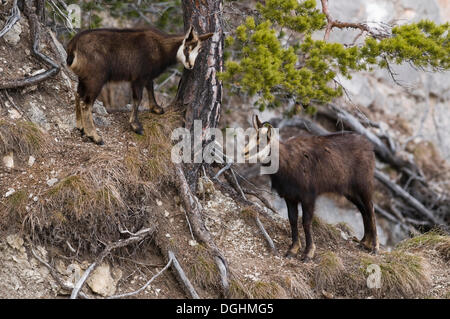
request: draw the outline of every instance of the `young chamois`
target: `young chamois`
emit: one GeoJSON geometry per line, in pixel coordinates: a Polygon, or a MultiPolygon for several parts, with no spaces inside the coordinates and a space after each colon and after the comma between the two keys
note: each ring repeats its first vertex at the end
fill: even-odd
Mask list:
{"type": "Polygon", "coordinates": [[[133,131],[139,134],[144,133],[138,118],[138,109],[141,102],[143,87],[147,88],[152,112],[162,115],[163,109],[155,102],[153,87],[153,80],[158,76],[170,65],[180,62],[188,69],[192,69],[202,46],[202,42],[211,37],[213,33],[198,35],[191,26],[186,34],[180,35],[170,35],[154,28],[132,29],[100,29],[86,30],[77,34],[67,45],[67,64],[78,77],[79,82],[75,101],[76,119],[76,127],[98,145],[104,144],[102,138],[97,134],[92,117],[92,106],[105,83],[109,82],[124,81],[131,82],[133,101],[133,106],[129,122],[133,131]]]}
{"type": "Polygon", "coordinates": [[[295,137],[283,142],[279,141],[274,135],[272,126],[267,122],[261,123],[258,117],[254,116],[253,125],[257,132],[250,139],[244,150],[245,159],[255,156],[264,164],[276,139],[279,144],[279,168],[277,172],[270,175],[272,186],[285,201],[287,206],[292,236],[292,243],[286,254],[288,258],[296,255],[301,246],[298,236],[298,204],[301,203],[303,213],[302,220],[305,236],[306,246],[302,259],[306,261],[313,258],[315,250],[311,226],[316,198],[323,193],[336,193],[344,196],[356,206],[362,215],[364,227],[364,235],[360,242],[363,246],[376,253],[379,248],[372,198],[375,160],[373,149],[369,141],[361,135],[350,132],[341,132],[321,136],[295,137]],[[267,137],[267,147],[259,148],[261,141],[267,137]]]}

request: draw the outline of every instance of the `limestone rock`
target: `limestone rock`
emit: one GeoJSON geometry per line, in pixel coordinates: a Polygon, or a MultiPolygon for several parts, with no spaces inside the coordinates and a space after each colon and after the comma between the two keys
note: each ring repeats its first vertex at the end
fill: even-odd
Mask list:
{"type": "Polygon", "coordinates": [[[3,157],[3,164],[6,168],[10,169],[14,168],[14,157],[12,152],[9,153],[9,154],[3,157]]]}
{"type": "Polygon", "coordinates": [[[14,46],[18,44],[20,40],[20,35],[22,32],[22,28],[20,24],[20,21],[19,21],[14,24],[14,25],[4,36],[5,41],[9,44],[14,46]]]}
{"type": "Polygon", "coordinates": [[[107,264],[102,264],[95,269],[89,277],[87,281],[88,286],[90,287],[93,292],[105,297],[113,295],[116,291],[116,286],[122,275],[121,271],[115,271],[111,272],[110,266],[107,264]]]}

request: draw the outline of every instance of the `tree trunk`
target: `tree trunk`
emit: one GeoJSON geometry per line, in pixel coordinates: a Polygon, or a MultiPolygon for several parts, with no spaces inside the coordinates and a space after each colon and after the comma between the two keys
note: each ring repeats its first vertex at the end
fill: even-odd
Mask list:
{"type": "MultiPolygon", "coordinates": [[[[214,36],[203,43],[203,48],[197,59],[193,71],[185,70],[179,84],[175,105],[185,111],[185,127],[189,129],[192,134],[194,126],[194,120],[202,120],[202,148],[206,143],[205,129],[217,127],[220,116],[222,97],[222,83],[218,78],[218,73],[223,71],[223,43],[224,45],[222,10],[223,4],[223,0],[183,0],[184,26],[186,31],[191,24],[199,34],[214,32],[214,36]]],[[[187,164],[184,170],[191,190],[195,190],[199,169],[203,164],[187,164]]]]}

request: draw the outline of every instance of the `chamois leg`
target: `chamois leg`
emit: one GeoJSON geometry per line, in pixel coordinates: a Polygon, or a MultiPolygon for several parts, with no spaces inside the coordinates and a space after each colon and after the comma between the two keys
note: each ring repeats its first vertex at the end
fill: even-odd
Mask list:
{"type": "Polygon", "coordinates": [[[98,145],[104,145],[103,140],[97,132],[93,121],[92,112],[92,107],[94,102],[96,98],[100,92],[102,87],[102,81],[97,81],[93,78],[90,82],[86,83],[80,79],[80,84],[82,88],[86,88],[86,90],[80,90],[84,94],[80,96],[82,100],[81,107],[81,118],[85,135],[98,145]]]}
{"type": "Polygon", "coordinates": [[[151,112],[157,114],[162,114],[164,113],[164,109],[157,104],[154,94],[154,87],[153,80],[149,80],[151,81],[148,81],[146,87],[148,94],[149,103],[149,107],[151,112]]]}
{"type": "Polygon", "coordinates": [[[142,95],[143,87],[144,86],[139,83],[132,83],[133,101],[133,106],[130,117],[129,122],[131,127],[134,132],[140,135],[144,134],[143,133],[143,129],[141,124],[138,119],[139,106],[142,100],[142,95]]]}
{"type": "Polygon", "coordinates": [[[303,227],[305,235],[305,239],[306,245],[305,250],[302,256],[302,260],[306,262],[310,260],[314,257],[315,251],[315,245],[313,240],[312,231],[312,222],[314,211],[315,201],[315,200],[302,202],[302,208],[303,214],[302,219],[303,227]]]}
{"type": "Polygon", "coordinates": [[[350,196],[346,196],[358,209],[362,215],[364,227],[364,233],[363,238],[359,241],[364,247],[376,253],[377,253],[379,248],[379,244],[377,235],[373,204],[372,205],[371,196],[365,194],[361,194],[355,197],[350,196]]]}
{"type": "Polygon", "coordinates": [[[81,111],[80,98],[78,94],[79,93],[76,93],[75,98],[75,103],[76,121],[76,129],[79,130],[82,136],[84,135],[84,130],[82,120],[81,111]]]}
{"type": "Polygon", "coordinates": [[[364,210],[366,217],[368,226],[368,234],[364,243],[366,247],[374,253],[378,253],[379,247],[379,243],[378,239],[376,226],[374,209],[372,201],[371,195],[367,194],[362,194],[362,201],[365,209],[364,210]]]}
{"type": "Polygon", "coordinates": [[[292,243],[286,254],[286,257],[295,257],[297,254],[301,246],[298,236],[298,202],[286,200],[286,204],[288,209],[288,213],[289,221],[291,229],[292,243]]]}
{"type": "Polygon", "coordinates": [[[75,103],[76,123],[76,127],[80,132],[82,136],[86,133],[84,133],[84,128],[82,118],[82,113],[80,101],[81,97],[85,95],[85,89],[84,91],[83,83],[80,81],[78,85],[76,94],[75,95],[75,103]]]}

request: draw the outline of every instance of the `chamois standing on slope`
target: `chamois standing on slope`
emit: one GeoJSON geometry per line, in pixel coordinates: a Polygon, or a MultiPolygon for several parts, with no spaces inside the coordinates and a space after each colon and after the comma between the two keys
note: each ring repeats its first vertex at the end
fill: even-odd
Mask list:
{"type": "Polygon", "coordinates": [[[92,117],[92,105],[106,82],[126,81],[131,82],[133,101],[133,106],[129,121],[132,130],[138,134],[142,134],[143,130],[138,118],[138,111],[142,98],[142,92],[145,85],[148,92],[152,113],[163,114],[163,109],[157,105],[154,97],[153,80],[169,66],[181,61],[186,69],[192,69],[202,46],[202,42],[211,37],[213,33],[198,35],[191,26],[186,34],[180,35],[170,35],[154,28],[132,29],[100,29],[86,30],[79,33],[67,44],[67,64],[78,77],[79,82],[76,97],[76,125],[79,130],[97,144],[103,144],[102,138],[97,134],[92,117]]]}
{"type": "Polygon", "coordinates": [[[245,159],[255,156],[263,163],[267,160],[272,144],[276,138],[279,145],[279,168],[277,172],[270,175],[272,186],[285,201],[287,206],[292,236],[292,243],[286,254],[288,258],[296,255],[301,246],[298,236],[298,204],[301,203],[303,214],[302,220],[305,236],[306,246],[302,259],[306,261],[314,258],[315,248],[312,233],[312,222],[316,198],[323,193],[336,193],[344,196],[356,206],[362,215],[364,227],[364,235],[360,242],[366,248],[376,253],[379,248],[372,198],[375,160],[374,152],[371,144],[364,136],[351,132],[342,132],[319,136],[305,136],[291,138],[284,142],[279,141],[274,135],[271,124],[267,122],[261,123],[258,117],[253,116],[253,125],[257,132],[250,139],[244,150],[245,159]],[[268,147],[259,148],[261,141],[266,139],[268,147]]]}

